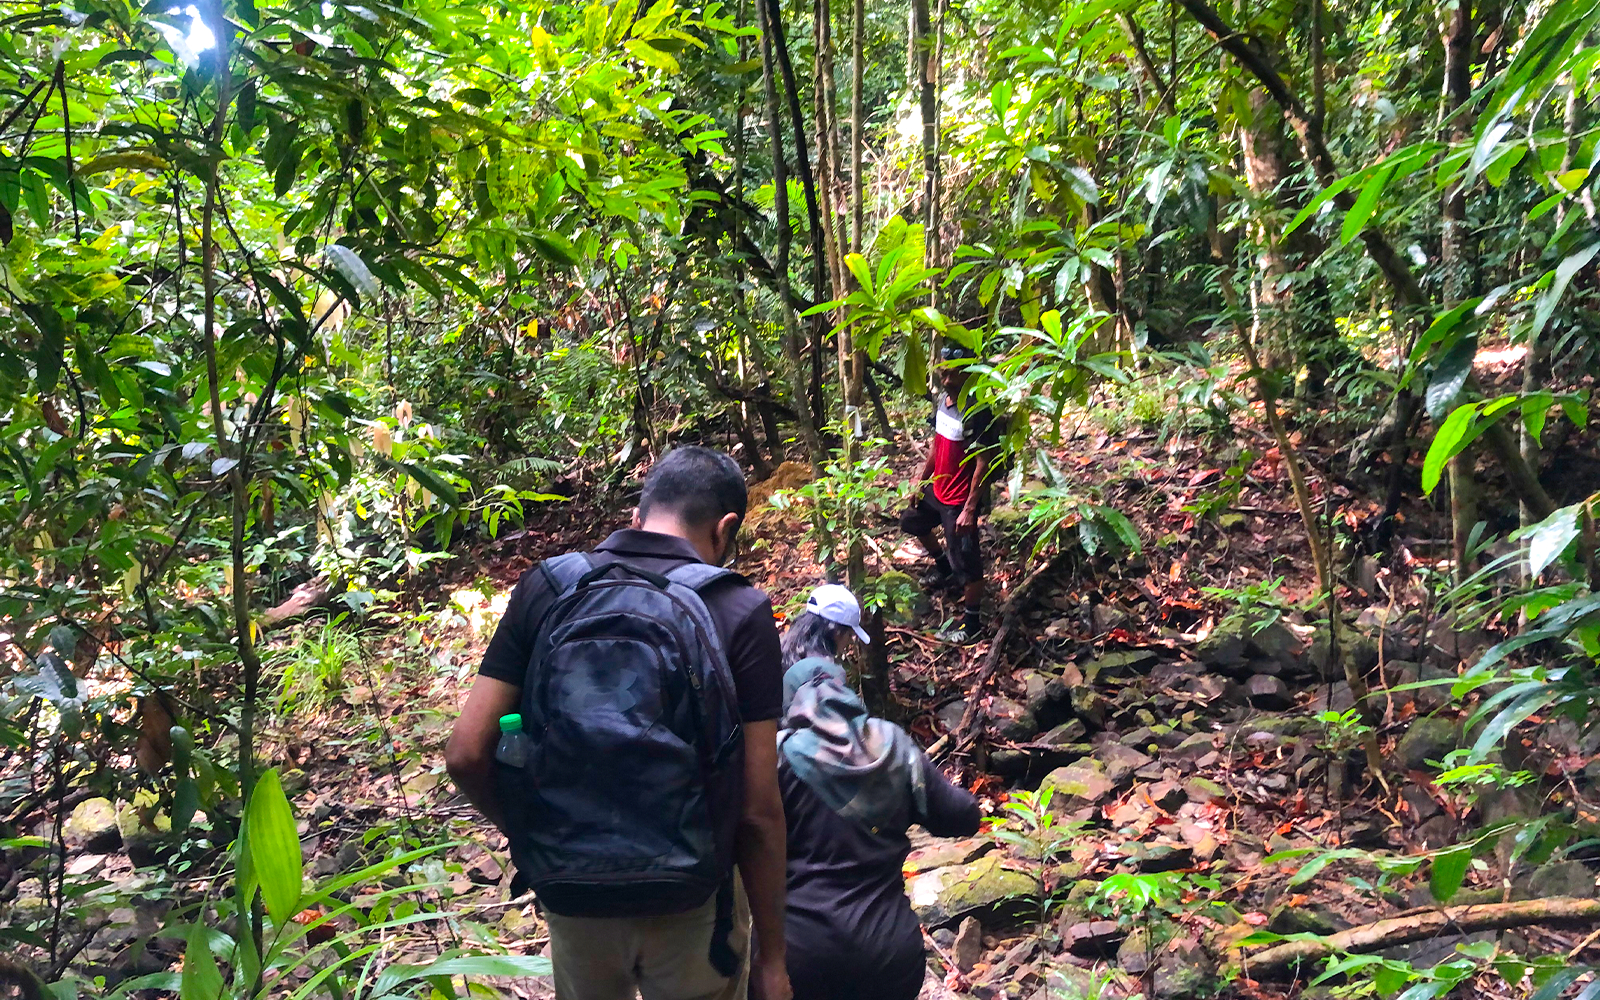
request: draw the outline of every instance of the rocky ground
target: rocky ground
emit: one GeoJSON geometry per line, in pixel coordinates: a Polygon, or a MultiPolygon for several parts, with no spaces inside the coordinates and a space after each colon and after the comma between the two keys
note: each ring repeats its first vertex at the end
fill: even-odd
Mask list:
{"type": "MultiPolygon", "coordinates": [[[[981,796],[991,818],[983,835],[961,842],[920,841],[907,866],[907,890],[930,935],[930,971],[924,997],[1235,996],[1310,996],[1312,971],[1259,975],[1239,943],[1252,934],[1324,934],[1433,906],[1426,857],[1503,818],[1556,809],[1589,823],[1600,740],[1555,725],[1539,739],[1513,740],[1506,765],[1529,770],[1536,783],[1504,791],[1438,786],[1439,761],[1463,741],[1464,706],[1451,700],[1451,684],[1497,636],[1455,626],[1434,610],[1419,570],[1357,563],[1345,600],[1340,649],[1373,686],[1386,783],[1373,782],[1346,713],[1354,699],[1326,634],[1311,629],[1292,603],[1309,592],[1298,523],[1287,516],[1280,464],[1263,445],[1227,511],[1202,517],[1192,507],[1221,470],[1196,463],[1199,445],[1083,436],[1077,441],[1106,500],[1137,514],[1145,556],[1059,560],[1019,607],[1010,601],[1027,566],[1003,508],[986,529],[996,607],[1012,611],[1007,649],[943,647],[927,634],[954,610],[933,599],[889,629],[890,658],[906,724],[951,775],[981,796]],[[1201,591],[1209,583],[1239,587],[1281,577],[1250,601],[1201,591]]],[[[284,767],[310,873],[329,878],[402,846],[457,841],[408,873],[418,901],[445,908],[450,917],[386,941],[387,960],[417,959],[464,940],[499,941],[516,951],[539,952],[545,941],[535,908],[511,899],[502,843],[452,791],[442,772],[442,742],[510,584],[542,556],[592,543],[623,520],[618,512],[573,506],[513,535],[477,547],[428,580],[428,599],[378,615],[365,634],[360,659],[321,709],[277,715],[266,728],[262,755],[284,767]]],[[[183,943],[157,934],[169,913],[213,889],[204,847],[177,855],[150,804],[75,801],[65,822],[69,874],[87,901],[70,924],[80,969],[111,981],[174,968],[183,943]]],[[[1469,864],[1459,902],[1597,894],[1583,850],[1538,866],[1515,862],[1506,837],[1469,864]]],[[[764,507],[752,520],[753,544],[740,566],[784,608],[818,580],[815,554],[794,517],[764,507]]],[[[1386,950],[1386,958],[1424,968],[1486,942],[1507,954],[1567,953],[1582,934],[1537,927],[1505,932],[1447,933],[1386,950]]],[[[868,559],[874,572],[917,570],[919,557],[885,524],[868,559]]],[[[40,918],[49,903],[22,898],[11,912],[40,918]]],[[[755,497],[804,481],[791,467],[755,497]]],[[[523,996],[549,995],[537,980],[506,985],[523,996]]],[[[1481,977],[1474,996],[1505,988],[1481,977]]],[[[50,840],[48,817],[33,832],[50,840]]]]}

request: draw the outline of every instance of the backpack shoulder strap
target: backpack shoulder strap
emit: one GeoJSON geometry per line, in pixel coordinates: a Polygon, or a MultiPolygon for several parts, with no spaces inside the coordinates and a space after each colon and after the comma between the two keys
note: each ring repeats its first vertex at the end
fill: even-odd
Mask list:
{"type": "Polygon", "coordinates": [[[690,562],[678,566],[667,574],[667,580],[684,585],[698,594],[703,592],[713,584],[727,578],[745,581],[741,575],[730,569],[699,562],[690,562]]]}
{"type": "Polygon", "coordinates": [[[559,597],[575,587],[580,579],[593,568],[594,562],[587,553],[573,552],[550,558],[540,563],[539,568],[547,581],[555,597],[559,597]]]}

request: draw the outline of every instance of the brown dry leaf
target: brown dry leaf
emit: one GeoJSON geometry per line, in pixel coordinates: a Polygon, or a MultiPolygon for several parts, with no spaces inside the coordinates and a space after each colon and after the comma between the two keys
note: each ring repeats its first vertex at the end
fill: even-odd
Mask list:
{"type": "Polygon", "coordinates": [[[139,700],[140,732],[136,747],[136,758],[140,768],[149,774],[155,774],[172,759],[172,741],[170,731],[174,723],[171,713],[163,703],[163,697],[159,695],[144,696],[139,700]]]}

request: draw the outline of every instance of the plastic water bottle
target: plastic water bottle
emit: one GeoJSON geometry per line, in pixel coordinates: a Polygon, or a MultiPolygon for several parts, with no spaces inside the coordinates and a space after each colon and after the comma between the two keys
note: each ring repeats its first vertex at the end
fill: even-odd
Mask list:
{"type": "Polygon", "coordinates": [[[520,714],[508,714],[499,719],[501,734],[496,751],[496,761],[514,768],[524,768],[528,756],[529,742],[527,735],[524,731],[520,714]]]}

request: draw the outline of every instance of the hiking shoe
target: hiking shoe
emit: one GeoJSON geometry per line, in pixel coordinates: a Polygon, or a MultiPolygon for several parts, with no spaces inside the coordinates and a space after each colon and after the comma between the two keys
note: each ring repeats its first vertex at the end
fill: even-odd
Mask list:
{"type": "Polygon", "coordinates": [[[957,624],[936,633],[935,638],[939,641],[953,645],[970,645],[978,641],[981,637],[980,631],[975,628],[970,628],[963,624],[957,624]]]}
{"type": "Polygon", "coordinates": [[[956,584],[956,580],[953,574],[944,572],[936,566],[927,570],[919,576],[918,581],[926,593],[932,593],[953,590],[956,584]]]}

